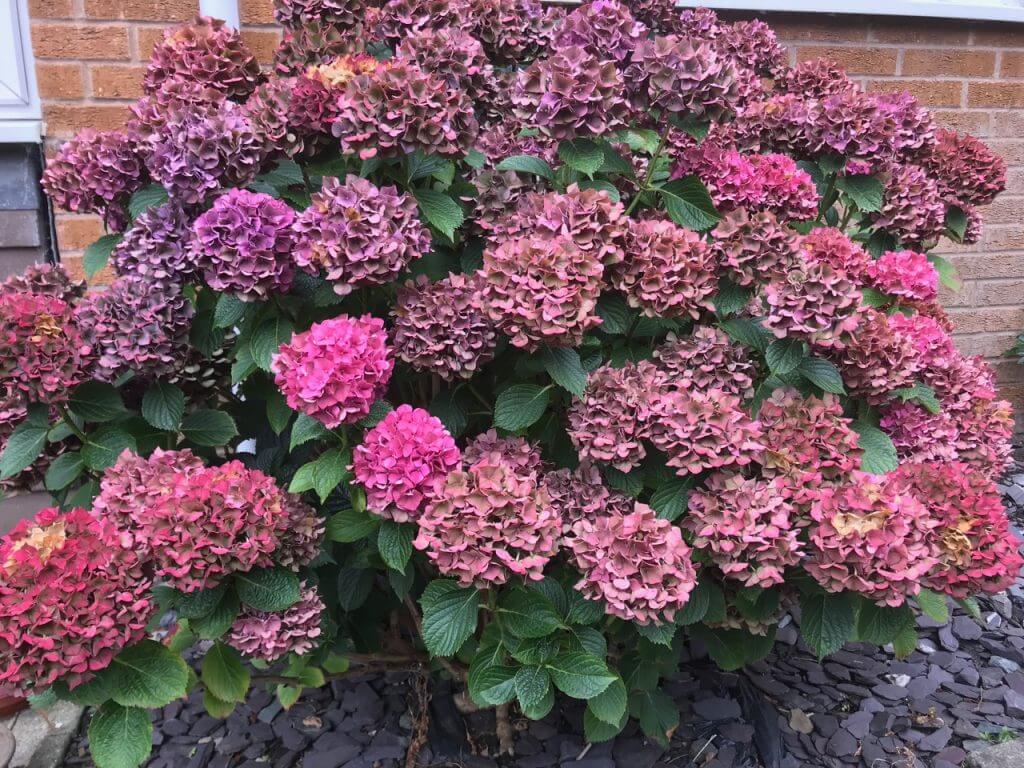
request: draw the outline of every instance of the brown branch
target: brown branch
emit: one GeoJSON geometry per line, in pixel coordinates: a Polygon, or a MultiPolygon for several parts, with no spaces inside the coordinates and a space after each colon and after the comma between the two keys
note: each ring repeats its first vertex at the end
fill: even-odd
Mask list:
{"type": "Polygon", "coordinates": [[[430,712],[429,708],[431,695],[428,676],[422,673],[417,676],[416,684],[414,688],[416,696],[416,712],[412,730],[412,736],[406,753],[405,768],[415,768],[421,750],[426,745],[428,738],[430,712]]]}
{"type": "Polygon", "coordinates": [[[514,754],[514,734],[510,720],[510,709],[508,703],[495,707],[496,725],[496,734],[499,746],[499,755],[508,755],[510,756],[514,754]]]}

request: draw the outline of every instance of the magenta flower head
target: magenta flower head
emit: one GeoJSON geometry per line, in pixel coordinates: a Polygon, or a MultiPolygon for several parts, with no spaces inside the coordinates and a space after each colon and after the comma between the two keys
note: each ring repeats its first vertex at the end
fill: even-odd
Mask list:
{"type": "Polygon", "coordinates": [[[192,226],[190,219],[181,206],[171,202],[149,208],[141,213],[114,248],[111,254],[111,262],[118,276],[133,274],[156,283],[188,283],[197,271],[187,246],[192,226]]]}
{"type": "Polygon", "coordinates": [[[482,275],[484,282],[478,297],[479,308],[509,336],[514,346],[533,350],[545,343],[560,346],[574,346],[580,343],[585,332],[601,323],[596,311],[597,299],[601,289],[603,266],[593,253],[581,250],[572,239],[562,236],[553,238],[540,235],[506,240],[484,252],[482,275]]]}
{"type": "Polygon", "coordinates": [[[294,272],[293,256],[294,236],[292,228],[296,213],[287,204],[266,194],[239,189],[232,189],[216,200],[211,208],[199,216],[194,224],[192,248],[197,266],[202,269],[205,280],[214,290],[233,293],[245,300],[261,299],[275,292],[287,292],[291,285],[294,272]]]}
{"type": "Polygon", "coordinates": [[[503,450],[495,449],[480,453],[471,465],[467,459],[465,470],[452,472],[436,490],[436,499],[419,519],[419,533],[413,544],[431,560],[441,573],[456,578],[462,585],[483,587],[503,584],[515,575],[534,580],[543,579],[543,569],[557,551],[562,525],[560,513],[553,505],[539,472],[505,456],[503,450]]]}
{"type": "Polygon", "coordinates": [[[440,420],[422,409],[402,404],[366,433],[362,444],[354,449],[352,469],[355,479],[366,489],[367,509],[381,517],[403,523],[417,518],[433,495],[435,486],[445,483],[448,473],[460,466],[461,455],[453,439],[440,420]]]}
{"type": "Polygon", "coordinates": [[[975,137],[948,129],[939,129],[934,146],[923,154],[922,164],[938,184],[943,193],[961,202],[976,205],[984,205],[992,201],[1006,187],[1006,162],[975,137]]]}
{"type": "Polygon", "coordinates": [[[590,520],[584,519],[573,525],[572,552],[582,578],[575,586],[587,599],[605,602],[606,613],[643,625],[673,621],[676,613],[686,605],[696,584],[696,572],[691,559],[691,550],[682,537],[681,530],[667,520],[659,519],[649,506],[636,502],[632,509],[611,510],[590,520]]]}
{"type": "Polygon", "coordinates": [[[108,226],[115,230],[123,230],[128,221],[127,206],[130,195],[145,184],[145,168],[136,143],[122,131],[97,132],[91,129],[85,129],[62,145],[43,173],[41,182],[44,190],[59,208],[76,213],[95,213],[103,217],[108,226]]]}
{"type": "Polygon", "coordinates": [[[827,152],[842,155],[848,162],[847,169],[857,173],[877,172],[884,169],[893,156],[897,126],[890,109],[882,108],[874,97],[856,90],[846,90],[824,97],[820,104],[821,113],[813,123],[808,125],[809,133],[816,152],[827,152]]]}
{"type": "Polygon", "coordinates": [[[782,388],[774,391],[771,397],[763,401],[758,412],[758,418],[764,430],[764,467],[785,475],[798,477],[811,473],[828,480],[835,480],[845,476],[859,466],[861,451],[858,445],[858,434],[852,429],[852,420],[844,416],[842,404],[837,396],[825,393],[820,399],[814,396],[803,397],[796,389],[782,388]]]}
{"type": "Polygon", "coordinates": [[[462,456],[464,466],[470,467],[495,454],[507,465],[524,474],[537,473],[543,469],[543,462],[538,448],[521,436],[514,435],[500,437],[496,430],[492,429],[477,436],[468,442],[462,456]]]}
{"type": "Polygon", "coordinates": [[[718,283],[714,268],[714,259],[703,238],[695,232],[677,226],[667,219],[631,220],[628,231],[625,261],[613,268],[610,280],[612,286],[624,293],[629,304],[651,317],[677,317],[699,319],[702,310],[713,310],[712,295],[717,291],[718,283]]]}
{"type": "Polygon", "coordinates": [[[925,578],[927,587],[961,600],[979,592],[996,593],[1005,590],[1014,583],[1024,563],[1019,551],[1022,542],[1011,530],[1006,512],[994,483],[966,465],[956,462],[931,462],[923,464],[902,464],[894,474],[895,482],[902,484],[923,503],[938,524],[933,531],[938,553],[938,564],[925,578]]]}
{"type": "Polygon", "coordinates": [[[754,393],[754,382],[759,373],[758,366],[747,347],[734,343],[726,333],[711,325],[702,325],[695,328],[691,336],[677,338],[670,334],[663,345],[655,349],[654,356],[658,368],[666,374],[672,388],[683,390],[698,390],[705,393],[716,390],[745,399],[751,398],[754,393]]]}
{"type": "Polygon", "coordinates": [[[181,82],[215,89],[229,98],[244,100],[254,89],[261,79],[259,64],[242,40],[238,32],[227,26],[224,21],[198,15],[192,22],[166,31],[162,40],[155,45],[143,81],[143,88],[148,93],[159,91],[174,83],[181,82]]]}
{"type": "Polygon", "coordinates": [[[77,307],[76,318],[83,337],[92,348],[96,360],[91,375],[105,381],[113,381],[126,372],[132,371],[146,378],[156,378],[180,370],[189,344],[189,334],[194,307],[176,283],[155,283],[133,275],[127,275],[116,279],[106,291],[91,294],[77,307]]]}
{"type": "Polygon", "coordinates": [[[493,358],[497,337],[495,325],[479,308],[478,296],[483,280],[479,275],[452,274],[441,280],[432,283],[423,275],[399,289],[394,309],[393,342],[396,356],[417,370],[433,372],[445,380],[472,378],[482,366],[493,358]]]}
{"type": "Polygon", "coordinates": [[[61,264],[35,263],[25,268],[23,272],[11,275],[0,283],[0,293],[26,293],[53,297],[70,304],[81,298],[85,291],[85,282],[72,279],[65,268],[61,264]]]}
{"type": "Polygon", "coordinates": [[[886,398],[891,391],[912,385],[920,366],[912,340],[891,324],[890,316],[870,308],[866,308],[861,312],[859,324],[848,342],[837,349],[833,354],[847,388],[850,392],[877,404],[886,398]]]}
{"type": "Polygon", "coordinates": [[[60,299],[46,295],[0,290],[0,392],[8,396],[15,395],[30,403],[64,403],[70,390],[86,378],[85,367],[90,360],[91,350],[80,333],[71,306],[60,299]]]}
{"type": "Polygon", "coordinates": [[[342,315],[312,325],[307,331],[293,335],[290,342],[283,344],[271,363],[275,378],[290,407],[319,421],[330,429],[345,423],[353,423],[368,415],[374,402],[384,394],[391,376],[393,366],[383,321],[367,314],[358,319],[342,315]]]}
{"type": "Polygon", "coordinates": [[[922,579],[937,565],[937,554],[933,541],[937,521],[920,501],[897,481],[855,471],[846,484],[836,487],[823,486],[819,492],[819,499],[812,509],[813,525],[810,532],[809,547],[810,556],[803,566],[827,592],[855,592],[880,605],[898,607],[920,592],[922,579]]]}
{"type": "Polygon", "coordinates": [[[872,286],[885,293],[909,300],[930,301],[937,297],[939,285],[939,274],[925,254],[914,251],[887,251],[868,266],[868,276],[872,286]]]}
{"type": "Polygon", "coordinates": [[[897,160],[908,159],[923,152],[930,152],[936,140],[936,127],[933,116],[929,110],[921,106],[913,95],[906,91],[900,92],[871,94],[879,108],[890,115],[895,125],[892,147],[897,160]]]}
{"type": "Polygon", "coordinates": [[[475,102],[489,100],[496,85],[494,70],[480,42],[468,32],[452,27],[438,29],[425,29],[407,37],[400,43],[396,51],[396,56],[414,63],[421,68],[441,76],[450,87],[465,91],[475,102]]]}
{"type": "Polygon", "coordinates": [[[311,22],[321,22],[342,29],[351,29],[357,27],[367,10],[366,5],[362,0],[274,0],[274,18],[285,27],[296,28],[311,22]]]}
{"type": "Polygon", "coordinates": [[[796,232],[785,226],[774,213],[767,211],[751,213],[745,208],[738,208],[725,216],[712,232],[711,249],[718,263],[734,283],[743,287],[774,280],[783,280],[790,269],[800,261],[798,246],[800,239],[796,232]]]}
{"type": "Polygon", "coordinates": [[[571,540],[573,524],[581,520],[592,520],[614,505],[618,505],[624,500],[632,507],[632,499],[611,491],[604,485],[600,472],[594,463],[583,462],[574,470],[566,468],[544,473],[544,485],[555,508],[561,510],[563,524],[564,544],[571,540]]]}
{"type": "Polygon", "coordinates": [[[939,185],[920,167],[908,164],[894,167],[885,186],[882,209],[873,218],[876,227],[890,231],[904,244],[912,246],[927,246],[937,241],[944,231],[946,206],[939,185]]]}
{"type": "Polygon", "coordinates": [[[623,77],[613,61],[594,53],[579,45],[557,50],[547,58],[537,60],[520,72],[511,96],[516,115],[528,125],[535,126],[543,134],[557,140],[569,139],[579,136],[598,135],[622,126],[628,110],[625,98],[623,77]]]}
{"type": "Polygon", "coordinates": [[[855,82],[850,79],[843,68],[833,60],[822,57],[800,62],[782,76],[781,85],[786,92],[811,99],[823,99],[829,96],[859,90],[855,82]]]}
{"type": "Polygon", "coordinates": [[[738,21],[723,27],[717,38],[712,40],[723,50],[734,58],[743,67],[763,76],[775,76],[785,69],[787,55],[784,46],[779,42],[775,33],[765,22],[755,19],[738,21]]]}
{"type": "Polygon", "coordinates": [[[847,276],[856,283],[865,283],[868,279],[867,271],[872,260],[868,253],[858,244],[854,242],[840,229],[829,227],[818,227],[802,237],[800,243],[802,250],[811,261],[828,266],[847,276]]]}
{"type": "Polygon", "coordinates": [[[369,181],[350,174],[342,181],[333,177],[324,178],[322,190],[312,196],[312,204],[296,219],[297,246],[294,257],[300,266],[312,272],[324,270],[336,293],[346,295],[357,287],[390,283],[400,272],[430,249],[431,239],[429,231],[418,219],[416,199],[391,185],[378,187],[369,181]]]}
{"type": "Polygon", "coordinates": [[[761,189],[757,207],[775,213],[780,219],[801,221],[814,218],[818,213],[819,197],[812,179],[807,172],[797,167],[795,161],[787,155],[770,154],[768,155],[756,155],[751,159],[754,165],[756,178],[755,184],[761,189]]]}
{"type": "Polygon", "coordinates": [[[635,19],[627,6],[618,0],[595,0],[576,8],[568,14],[558,29],[551,50],[559,50],[573,46],[580,46],[601,57],[610,57],[619,63],[629,58],[638,43],[646,37],[646,27],[635,19]]]}
{"type": "Polygon", "coordinates": [[[784,582],[785,568],[796,565],[800,561],[803,551],[793,507],[789,500],[785,484],[780,479],[770,480],[747,479],[740,475],[716,473],[707,480],[706,488],[691,494],[685,527],[694,534],[693,547],[708,553],[712,561],[729,578],[739,580],[744,586],[766,588],[784,582]]]}
{"type": "Polygon", "coordinates": [[[44,508],[34,518],[21,521],[0,542],[0,567],[3,577],[0,587],[0,690],[25,695],[41,694],[58,679],[74,689],[107,667],[121,650],[147,637],[146,626],[157,607],[147,596],[152,583],[144,573],[138,557],[129,550],[107,544],[104,523],[80,508],[61,513],[57,508],[44,508]]]}
{"type": "Polygon", "coordinates": [[[709,138],[697,145],[687,136],[671,172],[672,178],[678,178],[692,174],[697,175],[706,186],[718,211],[725,213],[741,208],[760,209],[763,198],[762,180],[752,159],[727,145],[709,138]]]}
{"type": "Polygon", "coordinates": [[[272,613],[257,610],[248,606],[244,607],[227,632],[226,643],[247,657],[272,663],[290,653],[301,657],[317,647],[325,637],[323,628],[325,605],[316,588],[303,581],[300,588],[300,598],[295,604],[280,612],[272,613]]]}

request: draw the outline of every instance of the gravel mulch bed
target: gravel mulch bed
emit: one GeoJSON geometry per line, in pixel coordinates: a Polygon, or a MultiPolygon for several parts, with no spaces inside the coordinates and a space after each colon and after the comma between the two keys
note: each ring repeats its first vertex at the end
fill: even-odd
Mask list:
{"type": "MultiPolygon", "coordinates": [[[[402,673],[347,679],[308,694],[290,710],[284,712],[269,692],[258,690],[224,722],[205,715],[200,695],[170,705],[154,715],[154,752],[148,768],[414,768],[405,761],[426,699],[430,704],[429,730],[414,765],[461,768],[836,768],[847,765],[871,768],[955,768],[973,751],[1024,732],[1024,579],[1005,594],[979,600],[983,613],[981,624],[957,609],[947,626],[920,617],[921,640],[916,651],[901,662],[882,649],[853,643],[820,664],[798,638],[799,615],[786,616],[771,656],[739,673],[718,672],[695,643],[684,657],[679,676],[665,687],[679,706],[681,724],[668,751],[646,742],[633,723],[613,742],[586,747],[582,737],[582,707],[572,701],[541,722],[515,721],[516,756],[495,760],[494,718],[487,712],[461,717],[444,682],[429,689],[419,677],[402,673]]],[[[1024,529],[1024,467],[1021,463],[1001,487],[1018,528],[1024,529]]],[[[78,737],[65,760],[65,766],[89,766],[85,736],[78,737]]]]}

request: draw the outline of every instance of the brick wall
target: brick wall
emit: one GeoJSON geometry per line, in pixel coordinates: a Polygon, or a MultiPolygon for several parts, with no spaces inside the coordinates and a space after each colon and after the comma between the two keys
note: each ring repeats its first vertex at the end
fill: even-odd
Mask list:
{"type": "MultiPolygon", "coordinates": [[[[1024,367],[999,358],[1024,326],[1024,25],[873,17],[767,14],[766,18],[789,48],[792,61],[826,55],[836,59],[868,88],[880,90],[907,89],[933,110],[940,122],[982,136],[1010,165],[1008,191],[985,211],[985,233],[980,243],[970,247],[944,249],[966,279],[963,292],[945,299],[957,324],[957,342],[968,352],[986,355],[996,364],[1004,394],[1013,398],[1024,415],[1024,367]]],[[[52,147],[81,127],[111,128],[123,124],[127,105],[137,96],[141,69],[163,27],[194,15],[198,0],[30,0],[33,38],[48,141],[52,147]]],[[[243,34],[262,62],[269,62],[278,34],[271,15],[271,0],[240,0],[243,34]]],[[[66,262],[75,269],[82,249],[101,233],[94,217],[61,215],[58,220],[58,239],[66,262]]]]}

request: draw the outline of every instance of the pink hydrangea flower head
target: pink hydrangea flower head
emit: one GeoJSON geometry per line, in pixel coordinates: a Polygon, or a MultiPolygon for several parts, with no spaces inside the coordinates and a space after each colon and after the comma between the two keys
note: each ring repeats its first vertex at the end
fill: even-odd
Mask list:
{"type": "Polygon", "coordinates": [[[763,76],[774,76],[784,69],[787,59],[785,48],[778,40],[775,32],[763,21],[755,19],[738,21],[724,26],[716,39],[717,45],[732,57],[743,67],[763,76]]]}
{"type": "Polygon", "coordinates": [[[956,462],[933,462],[926,464],[904,464],[895,473],[896,482],[903,483],[925,506],[938,523],[933,533],[937,541],[938,564],[927,576],[926,584],[929,588],[962,599],[979,592],[996,593],[1005,590],[1014,583],[1024,563],[1019,551],[1022,541],[1010,531],[1009,522],[998,491],[993,483],[966,465],[956,462]]]}
{"type": "Polygon", "coordinates": [[[663,34],[668,33],[697,35],[688,31],[684,21],[688,14],[705,12],[711,14],[715,12],[703,8],[680,10],[673,0],[624,0],[627,6],[636,18],[654,32],[663,34]]]}
{"type": "Polygon", "coordinates": [[[447,380],[472,378],[493,356],[497,338],[495,326],[478,308],[477,297],[482,284],[479,275],[451,274],[442,280],[432,283],[423,275],[399,289],[394,309],[393,342],[396,356],[421,371],[429,371],[447,380]]]}
{"type": "Polygon", "coordinates": [[[26,293],[57,298],[70,305],[83,296],[86,286],[84,281],[72,279],[62,264],[34,263],[25,268],[22,272],[11,275],[0,283],[0,293],[26,293]]]}
{"type": "Polygon", "coordinates": [[[26,695],[41,694],[58,679],[74,689],[108,666],[121,649],[145,639],[147,624],[157,607],[147,596],[152,583],[144,573],[138,558],[132,551],[106,545],[102,522],[80,508],[61,513],[57,508],[45,508],[33,518],[20,521],[0,542],[0,690],[26,695]]]}
{"type": "Polygon", "coordinates": [[[765,467],[789,476],[801,476],[807,473],[815,473],[825,480],[836,480],[848,474],[859,466],[861,453],[858,443],[858,434],[852,429],[852,420],[844,416],[842,405],[837,396],[825,393],[821,398],[813,396],[804,397],[796,389],[782,388],[772,393],[771,397],[763,401],[758,412],[758,418],[764,430],[765,467]]]}
{"type": "Polygon", "coordinates": [[[336,293],[343,296],[360,286],[386,284],[430,248],[431,240],[429,231],[418,218],[416,199],[391,185],[379,187],[368,180],[349,174],[343,182],[335,177],[325,177],[321,192],[314,193],[311,206],[300,214],[295,225],[298,243],[294,258],[299,265],[311,271],[324,270],[336,293]]]}
{"type": "Polygon", "coordinates": [[[623,76],[612,60],[594,53],[578,44],[554,51],[549,57],[537,60],[520,72],[511,95],[516,116],[545,135],[557,140],[600,135],[622,126],[627,113],[623,76]]]}
{"type": "MultiPolygon", "coordinates": [[[[471,172],[469,179],[476,189],[476,197],[467,197],[462,200],[472,206],[473,212],[469,224],[472,230],[486,238],[490,238],[506,229],[509,211],[516,211],[526,194],[542,192],[543,182],[538,178],[530,178],[512,171],[499,171],[492,167],[485,167],[471,172]]],[[[513,155],[522,153],[513,150],[513,155]]]]}
{"type": "Polygon", "coordinates": [[[695,232],[675,225],[666,219],[631,220],[626,241],[626,260],[613,268],[610,277],[611,285],[625,294],[629,304],[651,317],[677,317],[699,319],[702,310],[714,310],[711,297],[717,290],[717,279],[714,269],[714,259],[703,238],[695,232]]]}
{"type": "Polygon", "coordinates": [[[632,106],[640,112],[652,108],[671,113],[685,113],[715,119],[734,108],[741,95],[735,62],[710,43],[702,43],[687,37],[665,35],[644,40],[637,45],[625,74],[632,106]]]}
{"type": "Polygon", "coordinates": [[[738,475],[715,473],[707,480],[705,489],[692,493],[684,526],[694,534],[693,547],[706,552],[727,578],[739,580],[744,586],[766,588],[783,583],[786,568],[796,565],[801,560],[803,546],[784,484],[779,480],[748,479],[738,475]]]}
{"type": "Polygon", "coordinates": [[[533,235],[544,235],[552,239],[563,237],[571,239],[579,249],[607,267],[623,261],[629,221],[621,203],[613,200],[605,190],[581,189],[574,183],[564,193],[528,194],[521,198],[514,212],[506,220],[495,227],[492,242],[496,244],[501,239],[509,239],[533,235]]]}
{"type": "Polygon", "coordinates": [[[340,29],[352,29],[357,27],[366,12],[365,3],[361,0],[274,0],[274,19],[286,27],[295,28],[311,22],[323,22],[340,29]]]}
{"type": "Polygon", "coordinates": [[[420,150],[426,155],[436,154],[445,157],[461,156],[473,143],[479,128],[469,95],[463,90],[449,87],[441,75],[424,68],[405,58],[398,58],[379,66],[371,73],[359,74],[349,79],[338,95],[338,114],[332,125],[332,133],[340,140],[342,153],[355,154],[364,159],[380,155],[387,156],[406,154],[420,150]]]}
{"type": "Polygon", "coordinates": [[[981,212],[974,206],[964,204],[960,206],[963,210],[967,220],[961,242],[965,245],[969,245],[974,244],[980,241],[983,231],[983,218],[981,212]]]}
{"type": "Polygon", "coordinates": [[[820,102],[789,93],[776,93],[764,98],[751,101],[739,107],[735,120],[729,124],[729,132],[736,144],[746,150],[755,151],[783,151],[803,154],[813,152],[816,148],[813,127],[820,118],[821,110],[820,102]]]}
{"type": "Polygon", "coordinates": [[[903,244],[913,246],[924,246],[935,242],[944,233],[946,206],[939,186],[921,167],[905,164],[894,167],[885,186],[882,209],[874,217],[874,224],[877,228],[886,229],[899,238],[903,244]]]}
{"type": "Polygon", "coordinates": [[[896,130],[896,123],[891,112],[880,107],[875,98],[858,90],[846,90],[824,97],[820,104],[821,114],[809,128],[817,152],[827,152],[843,156],[847,161],[850,172],[860,174],[882,170],[892,157],[896,130]]]}
{"type": "Polygon", "coordinates": [[[270,662],[277,661],[289,653],[302,656],[315,649],[324,639],[323,623],[326,607],[316,588],[303,581],[301,585],[299,601],[283,611],[274,613],[261,611],[245,606],[227,632],[226,643],[249,658],[270,662]]]}
{"type": "Polygon", "coordinates": [[[935,299],[938,295],[939,273],[924,254],[916,251],[887,251],[868,266],[868,276],[873,286],[884,293],[913,300],[928,301],[935,299]]]}
{"type": "Polygon", "coordinates": [[[705,184],[718,211],[725,213],[741,208],[757,208],[763,197],[762,179],[750,157],[725,144],[707,139],[699,144],[689,141],[687,146],[681,148],[671,172],[672,178],[680,178],[694,173],[705,184]]]}
{"type": "Polygon", "coordinates": [[[481,43],[467,31],[452,27],[436,29],[423,29],[403,39],[395,52],[398,57],[413,62],[423,69],[440,75],[451,88],[463,90],[476,102],[489,99],[495,86],[494,68],[489,61],[481,43]]]}
{"type": "Polygon", "coordinates": [[[949,332],[939,321],[922,314],[907,315],[896,313],[891,315],[888,322],[892,329],[910,339],[913,345],[921,367],[925,369],[946,369],[952,361],[960,356],[949,332]]]}
{"type": "Polygon", "coordinates": [[[498,65],[508,65],[531,59],[551,48],[553,38],[563,19],[564,10],[557,8],[546,8],[537,0],[471,0],[467,3],[472,35],[481,41],[490,59],[498,65]]]}
{"type": "Polygon", "coordinates": [[[958,455],[956,447],[959,431],[954,416],[948,412],[932,413],[918,403],[911,402],[892,401],[881,406],[880,426],[890,437],[901,461],[924,462],[955,460],[958,455]]]}
{"type": "Polygon", "coordinates": [[[467,444],[462,456],[464,466],[470,467],[493,454],[497,454],[501,462],[522,472],[537,474],[543,469],[542,458],[537,447],[522,437],[515,435],[500,437],[496,430],[492,429],[478,435],[467,444]]]}
{"type": "Polygon", "coordinates": [[[41,294],[6,290],[0,292],[0,390],[7,398],[15,394],[22,402],[56,404],[65,402],[71,389],[86,378],[85,367],[90,360],[90,349],[83,340],[70,305],[58,298],[41,294]]]}
{"type": "Polygon", "coordinates": [[[851,240],[848,235],[838,228],[830,227],[818,227],[802,237],[800,242],[801,248],[810,259],[816,262],[829,265],[840,272],[845,274],[856,283],[866,282],[868,268],[872,260],[863,247],[851,240]]]}
{"type": "Polygon", "coordinates": [[[111,263],[116,273],[120,276],[135,274],[157,283],[186,283],[196,274],[196,267],[187,246],[191,231],[191,220],[182,207],[172,202],[149,208],[139,215],[111,252],[111,263]]]}
{"type": "Polygon", "coordinates": [[[622,471],[628,472],[640,463],[647,454],[642,441],[648,437],[650,406],[654,393],[666,385],[666,375],[648,361],[628,364],[619,369],[606,364],[590,374],[583,397],[575,401],[569,411],[568,434],[581,459],[608,463],[622,471]]]}
{"type": "Polygon", "coordinates": [[[319,421],[330,429],[345,423],[353,423],[368,415],[374,402],[384,394],[394,366],[383,321],[368,315],[358,318],[341,315],[315,324],[306,331],[294,335],[289,342],[282,345],[272,363],[275,380],[290,407],[319,421]]]}
{"type": "Polygon", "coordinates": [[[801,221],[814,218],[817,214],[819,202],[819,196],[813,181],[807,172],[797,167],[795,161],[787,155],[775,154],[754,155],[752,159],[756,176],[755,185],[761,189],[758,207],[768,210],[777,215],[780,219],[801,221]]]}
{"type": "Polygon", "coordinates": [[[871,308],[865,308],[862,312],[856,331],[847,342],[833,352],[833,356],[848,391],[875,404],[882,402],[894,390],[910,386],[921,367],[911,338],[903,334],[890,323],[890,316],[871,308]]]}
{"type": "MultiPolygon", "coordinates": [[[[290,158],[299,155],[307,146],[307,140],[311,149],[317,145],[314,124],[328,113],[329,92],[321,84],[304,77],[288,77],[282,76],[273,78],[257,87],[243,105],[243,114],[249,121],[260,140],[263,150],[262,154],[267,158],[278,153],[290,158]],[[317,94],[321,98],[309,99],[310,92],[317,94]],[[312,106],[311,111],[303,108],[308,106],[312,106]]],[[[318,123],[322,133],[326,123],[318,123]]]]}
{"type": "Polygon", "coordinates": [[[810,556],[803,567],[828,592],[853,591],[878,604],[896,607],[903,605],[907,597],[918,595],[923,579],[937,563],[937,552],[932,542],[937,522],[919,500],[894,480],[856,472],[847,483],[836,487],[822,487],[812,513],[815,523],[811,529],[809,541],[810,556]]]}
{"type": "Polygon", "coordinates": [[[307,566],[315,560],[320,553],[326,528],[324,521],[310,505],[306,504],[298,494],[282,492],[282,500],[283,515],[277,522],[279,542],[274,552],[274,561],[278,564],[294,570],[307,566]]]}
{"type": "Polygon", "coordinates": [[[352,470],[356,479],[366,491],[368,509],[379,516],[401,523],[416,519],[432,496],[435,485],[443,483],[448,474],[460,465],[461,455],[453,439],[439,419],[422,410],[403,403],[365,434],[362,444],[354,449],[352,470]]]}
{"type": "Polygon", "coordinates": [[[118,277],[105,291],[90,294],[76,309],[76,321],[84,339],[90,345],[95,359],[91,375],[105,381],[113,381],[126,372],[132,371],[145,378],[157,378],[181,370],[189,345],[189,334],[195,309],[178,284],[152,282],[133,274],[118,277]]]}
{"type": "Polygon", "coordinates": [[[1015,427],[1012,407],[1009,401],[992,398],[978,398],[969,404],[955,409],[952,414],[958,430],[956,449],[958,459],[971,466],[988,479],[993,480],[1000,478],[1012,462],[1013,438],[1015,427]]]}
{"type": "Polygon", "coordinates": [[[788,93],[812,99],[823,99],[831,95],[859,90],[855,82],[848,77],[844,68],[831,59],[820,57],[801,61],[781,77],[781,86],[788,93]]]}
{"type": "Polygon", "coordinates": [[[855,282],[845,271],[812,257],[805,250],[803,259],[795,265],[783,279],[772,281],[764,285],[763,290],[767,313],[763,325],[779,339],[794,336],[821,346],[835,346],[858,326],[858,314],[861,308],[861,294],[855,282]]]}
{"type": "Polygon", "coordinates": [[[419,534],[412,544],[424,552],[441,573],[457,579],[463,585],[489,586],[503,584],[514,575],[534,580],[542,579],[544,566],[556,554],[562,527],[561,515],[552,503],[539,471],[526,469],[521,464],[506,458],[501,450],[491,450],[480,456],[463,471],[452,472],[436,490],[437,496],[418,520],[419,534]]]}
{"type": "Polygon", "coordinates": [[[743,287],[773,280],[782,280],[793,264],[799,262],[798,247],[800,236],[780,222],[776,215],[768,211],[751,213],[745,208],[738,208],[725,216],[712,232],[711,248],[719,264],[734,283],[743,287]]]}
{"type": "Polygon", "coordinates": [[[611,56],[616,62],[622,62],[630,56],[638,43],[646,37],[647,28],[635,19],[627,6],[618,0],[596,0],[578,7],[568,14],[557,31],[552,50],[580,45],[598,56],[611,56]]]}
{"type": "Polygon", "coordinates": [[[516,347],[535,349],[544,343],[562,346],[577,346],[586,331],[600,324],[596,309],[604,269],[593,253],[581,250],[574,241],[565,236],[551,237],[536,235],[507,240],[485,250],[482,271],[483,284],[477,297],[478,308],[505,333],[516,347]]]}
{"type": "MultiPolygon", "coordinates": [[[[610,491],[604,484],[598,468],[592,463],[582,462],[575,470],[565,468],[546,473],[543,480],[544,486],[551,499],[552,507],[561,510],[563,525],[563,534],[568,542],[571,538],[573,525],[580,520],[591,520],[615,504],[617,499],[626,498],[621,494],[610,491]]],[[[628,503],[632,506],[631,498],[628,503]]]]}
{"type": "Polygon", "coordinates": [[[242,40],[240,34],[221,20],[198,15],[192,22],[165,31],[163,39],[154,46],[143,80],[143,89],[148,93],[156,92],[175,82],[193,83],[215,89],[230,98],[244,100],[261,80],[260,67],[255,57],[242,40]]]}
{"type": "Polygon", "coordinates": [[[62,145],[54,157],[48,161],[41,180],[44,191],[50,196],[57,207],[76,213],[95,213],[101,216],[109,227],[116,231],[123,230],[128,221],[127,204],[130,196],[145,184],[145,169],[136,142],[122,131],[97,132],[91,129],[84,129],[62,145]]]}
{"type": "Polygon", "coordinates": [[[923,155],[922,162],[943,193],[965,203],[976,205],[984,205],[991,202],[1006,187],[1006,162],[978,139],[968,134],[961,134],[951,129],[942,128],[937,131],[935,145],[923,155]]]}
{"type": "Polygon", "coordinates": [[[682,537],[680,529],[667,520],[659,519],[650,507],[638,501],[632,509],[616,510],[577,522],[573,527],[572,550],[576,565],[582,575],[576,587],[587,599],[605,602],[607,613],[643,625],[672,621],[676,613],[686,605],[696,584],[696,572],[691,559],[691,550],[682,537]]]}
{"type": "Polygon", "coordinates": [[[367,9],[367,15],[360,35],[327,22],[312,20],[285,29],[280,42],[274,53],[274,71],[280,75],[291,76],[302,74],[309,65],[329,61],[336,57],[354,53],[361,49],[363,41],[370,42],[380,38],[374,30],[370,15],[371,9],[367,9]]]}
{"type": "Polygon", "coordinates": [[[701,473],[706,470],[745,466],[762,458],[764,446],[761,424],[743,410],[739,398],[715,389],[707,392],[670,390],[656,394],[650,404],[649,437],[651,443],[668,457],[666,464],[682,476],[701,473]]]}
{"type": "Polygon", "coordinates": [[[695,390],[706,393],[714,389],[747,400],[754,395],[754,384],[759,372],[759,367],[752,357],[748,348],[734,343],[726,333],[711,325],[702,325],[695,328],[691,336],[677,338],[670,334],[663,345],[654,350],[655,362],[660,370],[666,374],[672,388],[688,391],[695,390]]]}
{"type": "Polygon", "coordinates": [[[895,124],[895,131],[892,146],[897,159],[904,159],[918,155],[923,151],[929,151],[936,141],[937,129],[931,111],[919,105],[918,99],[908,92],[877,93],[872,95],[879,107],[890,114],[895,124]]]}

